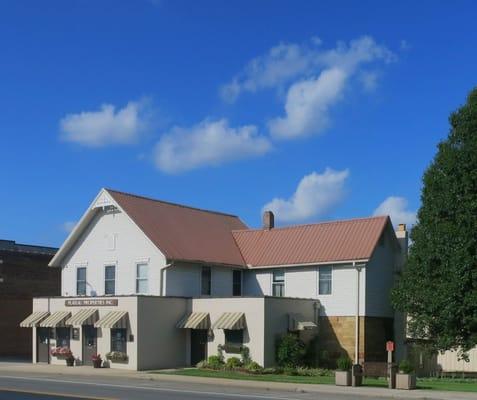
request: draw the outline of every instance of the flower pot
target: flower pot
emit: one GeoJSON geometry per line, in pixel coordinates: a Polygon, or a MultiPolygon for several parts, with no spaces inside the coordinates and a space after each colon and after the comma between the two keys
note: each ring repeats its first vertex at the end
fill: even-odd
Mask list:
{"type": "Polygon", "coordinates": [[[416,376],[414,373],[408,374],[399,373],[397,374],[396,375],[396,389],[407,390],[411,390],[416,389],[416,376]]]}
{"type": "Polygon", "coordinates": [[[102,362],[102,360],[100,359],[98,360],[93,360],[93,367],[96,368],[101,368],[102,362]]]}
{"type": "Polygon", "coordinates": [[[338,386],[351,386],[351,377],[352,379],[351,371],[335,371],[335,384],[338,386]]]}

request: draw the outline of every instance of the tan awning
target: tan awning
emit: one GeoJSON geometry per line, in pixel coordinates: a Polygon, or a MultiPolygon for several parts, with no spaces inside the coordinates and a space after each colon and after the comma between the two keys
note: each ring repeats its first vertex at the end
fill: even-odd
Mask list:
{"type": "Polygon", "coordinates": [[[127,328],[127,311],[111,311],[103,317],[98,320],[94,325],[95,327],[106,328],[127,328]]]}
{"type": "Polygon", "coordinates": [[[190,329],[209,329],[210,325],[210,320],[209,313],[203,312],[193,312],[185,315],[176,325],[177,328],[190,329]]]}
{"type": "Polygon", "coordinates": [[[213,324],[213,329],[218,329],[237,330],[246,328],[245,315],[243,312],[227,312],[222,314],[220,318],[213,324]]]}
{"type": "Polygon", "coordinates": [[[67,311],[58,311],[54,312],[39,324],[40,327],[49,327],[66,326],[65,322],[67,318],[69,318],[71,314],[71,312],[67,311]]]}
{"type": "Polygon", "coordinates": [[[289,330],[292,331],[299,331],[316,329],[317,325],[312,321],[303,317],[301,314],[296,314],[292,313],[290,314],[289,315],[289,330]]]}
{"type": "Polygon", "coordinates": [[[49,311],[41,311],[37,312],[34,312],[31,314],[25,319],[20,323],[20,327],[33,327],[37,326],[39,322],[43,320],[49,315],[49,311]]]}
{"type": "Polygon", "coordinates": [[[77,312],[65,322],[65,324],[77,327],[84,325],[93,325],[98,319],[98,309],[82,309],[77,312]]]}

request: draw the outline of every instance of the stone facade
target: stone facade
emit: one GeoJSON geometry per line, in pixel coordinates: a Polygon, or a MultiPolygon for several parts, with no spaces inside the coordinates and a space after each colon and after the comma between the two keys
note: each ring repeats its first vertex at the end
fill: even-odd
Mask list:
{"type": "Polygon", "coordinates": [[[32,246],[19,245],[14,242],[0,240],[0,330],[1,334],[0,347],[0,357],[32,357],[32,330],[19,327],[19,323],[32,312],[32,297],[60,295],[60,269],[48,267],[48,263],[57,249],[32,246]]]}
{"type": "MultiPolygon", "coordinates": [[[[318,347],[318,355],[322,363],[330,363],[332,367],[338,357],[345,355],[349,356],[354,361],[355,347],[355,316],[322,316],[319,321],[319,330],[317,343],[318,347]]],[[[393,318],[371,317],[360,316],[360,322],[359,333],[360,337],[359,344],[359,356],[360,362],[377,361],[382,362],[386,361],[386,357],[385,344],[387,340],[392,340],[393,332],[393,318]]]]}

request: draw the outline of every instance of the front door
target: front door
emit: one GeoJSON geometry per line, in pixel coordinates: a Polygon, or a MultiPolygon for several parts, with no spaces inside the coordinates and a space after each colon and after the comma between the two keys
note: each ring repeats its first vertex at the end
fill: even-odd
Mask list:
{"type": "Polygon", "coordinates": [[[37,362],[49,363],[50,351],[50,328],[38,327],[37,330],[37,362]]]}
{"type": "Polygon", "coordinates": [[[208,339],[207,330],[195,329],[191,329],[191,365],[195,365],[199,362],[207,359],[207,345],[208,339]]]}
{"type": "Polygon", "coordinates": [[[92,365],[92,356],[97,353],[97,329],[92,325],[82,325],[83,337],[83,355],[82,360],[83,358],[83,364],[88,365],[92,365]]]}

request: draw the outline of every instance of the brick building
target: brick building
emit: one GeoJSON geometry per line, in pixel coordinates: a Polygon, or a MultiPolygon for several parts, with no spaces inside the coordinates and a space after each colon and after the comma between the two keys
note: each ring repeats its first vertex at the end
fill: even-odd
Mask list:
{"type": "Polygon", "coordinates": [[[0,240],[0,330],[1,334],[0,347],[0,357],[31,357],[32,353],[31,343],[32,339],[31,330],[19,328],[19,323],[32,312],[32,298],[39,296],[52,296],[60,294],[60,278],[61,274],[59,269],[47,267],[49,262],[56,252],[56,248],[20,244],[6,240],[0,240]]]}

